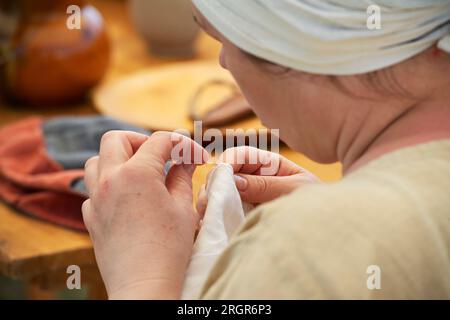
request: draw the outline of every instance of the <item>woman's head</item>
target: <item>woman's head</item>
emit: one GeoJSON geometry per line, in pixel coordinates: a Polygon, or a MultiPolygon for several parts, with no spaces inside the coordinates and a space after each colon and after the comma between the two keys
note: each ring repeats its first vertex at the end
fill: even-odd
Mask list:
{"type": "Polygon", "coordinates": [[[445,88],[450,88],[450,57],[445,53],[432,48],[402,62],[375,72],[360,73],[356,75],[327,75],[300,71],[258,58],[246,52],[237,46],[215,27],[195,8],[194,13],[200,25],[212,36],[223,44],[220,60],[222,66],[230,71],[238,83],[242,91],[263,123],[270,128],[280,129],[281,138],[293,148],[304,153],[316,161],[327,163],[341,160],[348,151],[352,140],[358,139],[362,141],[371,139],[370,134],[361,134],[362,129],[380,133],[385,126],[405,112],[419,101],[430,98],[434,93],[445,94],[445,88]]]}

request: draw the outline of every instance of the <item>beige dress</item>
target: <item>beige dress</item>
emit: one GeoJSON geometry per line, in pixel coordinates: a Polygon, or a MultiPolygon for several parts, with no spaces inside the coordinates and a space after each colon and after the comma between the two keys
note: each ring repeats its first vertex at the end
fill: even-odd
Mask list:
{"type": "Polygon", "coordinates": [[[289,195],[254,210],[234,238],[211,272],[202,293],[203,299],[409,299],[413,298],[438,299],[450,299],[450,140],[442,140],[395,151],[373,161],[336,183],[303,187],[289,195]]]}

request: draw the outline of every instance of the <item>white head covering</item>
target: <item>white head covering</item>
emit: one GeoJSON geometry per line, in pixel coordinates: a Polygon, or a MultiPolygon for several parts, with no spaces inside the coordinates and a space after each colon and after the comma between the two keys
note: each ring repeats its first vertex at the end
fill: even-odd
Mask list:
{"type": "Polygon", "coordinates": [[[437,42],[440,49],[450,52],[450,0],[261,0],[192,0],[199,11],[226,37],[238,47],[256,56],[278,64],[298,70],[317,74],[340,75],[360,74],[384,68],[407,59],[427,49],[437,42]],[[381,29],[371,30],[367,27],[368,14],[367,10],[370,5],[378,5],[381,10],[381,29]]]}

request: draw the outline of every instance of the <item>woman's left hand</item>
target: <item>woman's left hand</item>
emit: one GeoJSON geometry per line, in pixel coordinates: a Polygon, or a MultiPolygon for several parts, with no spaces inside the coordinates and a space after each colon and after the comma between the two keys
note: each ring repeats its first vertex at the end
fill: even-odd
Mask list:
{"type": "MultiPolygon", "coordinates": [[[[170,160],[173,148],[177,143],[173,141],[174,133],[158,132],[149,137],[132,132],[112,131],[103,136],[99,156],[91,159],[86,163],[85,181],[91,198],[83,204],[83,217],[93,242],[96,259],[110,299],[175,299],[180,297],[185,273],[191,254],[195,233],[198,227],[199,217],[192,204],[192,176],[195,169],[195,164],[183,164],[174,166],[166,177],[164,171],[165,163],[170,160]]],[[[207,156],[202,147],[186,137],[177,134],[178,143],[187,143],[195,153],[200,153],[203,162],[207,156]]]]}

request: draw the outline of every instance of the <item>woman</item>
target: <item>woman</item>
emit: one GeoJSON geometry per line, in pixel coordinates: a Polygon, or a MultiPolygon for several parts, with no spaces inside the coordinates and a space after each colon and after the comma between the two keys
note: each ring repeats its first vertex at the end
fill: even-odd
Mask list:
{"type": "MultiPolygon", "coordinates": [[[[446,0],[378,1],[381,8],[381,29],[368,28],[365,2],[348,0],[293,0],[261,1],[195,0],[194,16],[204,30],[223,44],[220,60],[222,66],[231,72],[256,113],[268,128],[280,128],[281,138],[292,148],[321,163],[342,162],[345,176],[340,182],[332,184],[315,183],[309,174],[282,158],[276,177],[260,176],[255,165],[235,166],[237,186],[244,200],[263,204],[252,212],[210,275],[201,298],[450,298],[450,2],[446,0]]],[[[192,207],[191,177],[196,166],[187,164],[174,167],[165,181],[163,168],[173,146],[169,133],[157,133],[148,138],[137,134],[112,132],[104,136],[99,156],[86,163],[86,178],[91,197],[83,206],[83,215],[93,241],[97,260],[110,298],[179,298],[184,276],[200,216],[192,207]]],[[[233,153],[250,152],[243,148],[229,151],[233,153]]],[[[202,148],[189,141],[197,151],[202,148]]]]}

